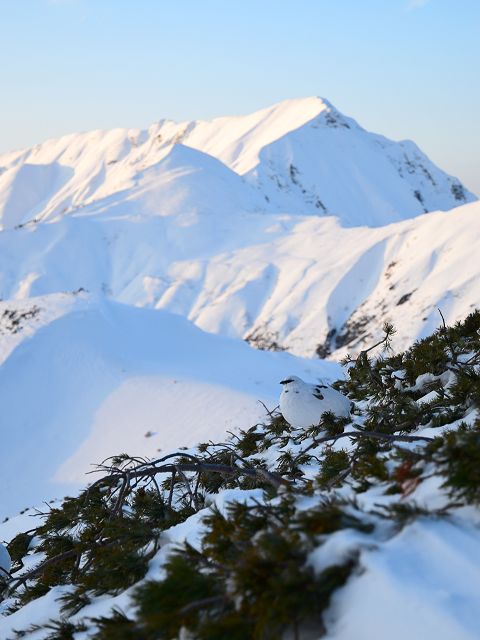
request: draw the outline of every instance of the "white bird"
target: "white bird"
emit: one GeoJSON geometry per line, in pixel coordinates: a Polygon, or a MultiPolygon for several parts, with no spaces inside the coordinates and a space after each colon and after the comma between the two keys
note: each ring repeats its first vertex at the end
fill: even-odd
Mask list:
{"type": "Polygon", "coordinates": [[[305,382],[297,376],[291,375],[281,381],[283,388],[280,398],[280,410],[286,421],[293,427],[304,428],[319,424],[321,416],[324,412],[331,412],[339,417],[348,417],[353,403],[344,395],[326,384],[310,384],[305,382]]]}

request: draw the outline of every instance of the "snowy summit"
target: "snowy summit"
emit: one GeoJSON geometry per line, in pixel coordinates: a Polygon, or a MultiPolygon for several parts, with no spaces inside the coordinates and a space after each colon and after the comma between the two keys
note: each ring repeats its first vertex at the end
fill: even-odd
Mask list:
{"type": "Polygon", "coordinates": [[[57,220],[66,215],[100,213],[107,215],[144,214],[162,216],[207,210],[224,213],[226,209],[293,213],[305,215],[338,216],[345,226],[378,226],[435,210],[447,210],[476,199],[459,181],[443,172],[411,141],[396,142],[365,130],[353,119],[342,114],[326,99],[312,97],[284,101],[248,115],[178,123],[163,119],[144,130],[122,129],[74,134],[47,141],[30,149],[0,155],[0,224],[5,230],[34,221],[57,220]]]}

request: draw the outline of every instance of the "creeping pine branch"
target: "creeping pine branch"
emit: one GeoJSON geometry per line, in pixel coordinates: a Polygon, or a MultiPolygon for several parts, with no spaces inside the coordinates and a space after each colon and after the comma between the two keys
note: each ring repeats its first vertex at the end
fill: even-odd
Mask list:
{"type": "Polygon", "coordinates": [[[390,434],[373,431],[353,431],[349,432],[345,432],[332,436],[327,436],[317,439],[316,440],[316,444],[320,444],[324,442],[335,440],[346,437],[368,437],[379,440],[381,440],[411,442],[420,441],[432,441],[433,438],[425,436],[415,436],[396,434],[390,434]]]}
{"type": "Polygon", "coordinates": [[[213,596],[194,601],[183,607],[179,612],[182,616],[193,611],[209,606],[219,604],[225,602],[225,596],[213,596]]]}
{"type": "Polygon", "coordinates": [[[423,436],[416,436],[396,434],[390,434],[374,431],[359,431],[350,431],[339,434],[317,438],[312,437],[312,442],[296,456],[295,461],[310,450],[324,443],[331,442],[335,442],[340,439],[354,437],[365,437],[379,440],[383,440],[392,442],[396,441],[407,442],[428,441],[432,441],[434,438],[423,436]]]}
{"type": "MultiPolygon", "coordinates": [[[[123,468],[113,465],[107,465],[107,459],[94,471],[107,473],[92,484],[87,491],[100,487],[110,488],[110,500],[115,496],[113,507],[108,517],[121,517],[123,504],[130,490],[138,485],[139,481],[154,481],[158,489],[155,477],[159,474],[171,474],[171,482],[167,504],[171,507],[176,477],[180,477],[185,485],[193,506],[199,509],[198,496],[199,476],[203,473],[217,473],[224,476],[237,477],[245,476],[256,478],[268,483],[277,489],[282,485],[290,485],[291,483],[278,474],[259,468],[241,467],[225,464],[219,464],[207,462],[192,455],[178,452],[150,462],[142,461],[134,467],[125,467],[126,458],[121,461],[123,468]],[[186,475],[187,471],[198,474],[196,483],[193,489],[186,475]]],[[[46,560],[27,572],[16,578],[5,571],[0,571],[0,576],[6,575],[4,591],[7,597],[31,579],[36,577],[48,566],[70,559],[76,558],[75,569],[78,570],[80,549],[71,549],[46,560]]],[[[106,548],[117,541],[102,544],[99,539],[102,529],[93,544],[96,547],[106,548]]]]}
{"type": "Polygon", "coordinates": [[[117,458],[111,458],[106,460],[90,473],[101,472],[106,474],[90,485],[88,492],[99,487],[110,487],[110,498],[116,496],[114,505],[111,511],[112,516],[121,515],[124,502],[131,489],[136,487],[139,482],[153,482],[158,489],[156,478],[159,474],[171,474],[170,487],[167,503],[170,508],[173,500],[176,477],[180,478],[190,498],[190,503],[197,511],[200,506],[198,500],[198,487],[201,474],[215,473],[228,477],[252,477],[267,483],[277,489],[282,485],[289,485],[290,482],[277,473],[268,471],[264,469],[247,466],[246,460],[242,467],[234,464],[234,460],[242,460],[237,454],[233,455],[230,464],[211,463],[208,458],[203,459],[189,453],[181,452],[176,452],[149,462],[143,460],[135,466],[126,466],[127,459],[122,459],[120,467],[115,464],[108,465],[109,461],[117,462],[117,458]],[[192,472],[197,474],[197,481],[193,490],[186,472],[192,472]]]}
{"type": "Polygon", "coordinates": [[[175,468],[172,472],[171,476],[170,489],[167,503],[169,508],[171,508],[174,492],[175,484],[176,470],[175,468]]]}
{"type": "MultiPolygon", "coordinates": [[[[309,451],[324,443],[333,442],[343,438],[354,438],[363,437],[392,442],[398,441],[405,442],[432,441],[434,438],[423,436],[417,436],[394,434],[390,434],[374,431],[364,431],[356,430],[330,436],[326,436],[319,438],[312,438],[312,443],[298,453],[293,462],[295,463],[299,458],[309,451]]],[[[329,482],[326,488],[329,489],[349,476],[355,466],[356,456],[353,456],[348,467],[341,472],[329,482]]]]}
{"type": "Polygon", "coordinates": [[[122,485],[116,502],[113,511],[113,515],[121,515],[122,511],[122,507],[125,496],[130,483],[130,476],[128,470],[124,475],[122,479],[122,485]]]}
{"type": "Polygon", "coordinates": [[[473,368],[479,363],[480,357],[480,351],[475,352],[469,359],[464,362],[459,360],[460,352],[455,346],[449,335],[448,328],[446,324],[444,316],[440,308],[437,308],[442,320],[442,326],[439,331],[444,338],[451,355],[453,366],[447,366],[447,369],[457,373],[460,369],[467,377],[476,378],[476,374],[473,368]]]}
{"type": "MultiPolygon", "coordinates": [[[[282,485],[288,485],[290,482],[278,474],[259,468],[246,468],[223,464],[209,463],[198,460],[184,463],[173,463],[144,465],[140,468],[133,468],[128,471],[129,478],[133,480],[139,478],[144,479],[152,477],[162,473],[167,473],[172,474],[175,470],[180,476],[181,472],[212,473],[218,473],[225,476],[237,477],[246,476],[260,479],[267,482],[276,488],[282,485]]],[[[125,478],[127,472],[120,470],[113,470],[110,474],[101,478],[91,485],[90,489],[106,484],[109,485],[125,478]]],[[[184,457],[183,454],[175,454],[179,457],[184,457]]]]}
{"type": "Polygon", "coordinates": [[[1,567],[0,568],[0,579],[2,576],[6,576],[7,579],[12,579],[12,575],[5,569],[1,567]]]}
{"type": "Polygon", "coordinates": [[[78,550],[71,549],[48,559],[43,562],[14,580],[7,585],[7,596],[29,580],[43,571],[46,567],[67,559],[73,558],[78,554],[78,550]]]}
{"type": "Polygon", "coordinates": [[[326,485],[325,489],[329,490],[335,487],[339,483],[346,479],[352,472],[354,468],[355,464],[357,460],[357,456],[354,455],[350,460],[348,467],[343,470],[329,481],[326,485]]]}
{"type": "Polygon", "coordinates": [[[384,350],[389,350],[391,347],[391,338],[396,332],[395,328],[391,323],[385,322],[383,327],[384,337],[380,340],[368,348],[361,351],[356,360],[349,360],[355,363],[364,364],[367,362],[368,356],[367,354],[371,351],[384,344],[384,350]]]}
{"type": "Polygon", "coordinates": [[[381,378],[369,365],[368,353],[373,350],[382,345],[385,352],[386,351],[391,349],[391,340],[396,331],[393,325],[389,322],[385,322],[383,327],[384,337],[380,340],[368,348],[361,351],[355,360],[349,356],[345,359],[342,364],[352,364],[356,367],[367,367],[368,371],[368,375],[373,384],[377,386],[383,386],[381,378]]]}
{"type": "MultiPolygon", "coordinates": [[[[13,579],[6,585],[6,598],[21,586],[27,583],[30,579],[34,578],[39,574],[43,572],[45,568],[63,561],[75,558],[76,556],[75,570],[78,570],[82,554],[79,549],[70,549],[45,560],[28,571],[16,578],[13,576],[9,576],[13,579]]],[[[106,549],[117,545],[118,541],[112,541],[105,544],[101,544],[97,541],[95,541],[92,546],[96,548],[106,549]]]]}
{"type": "Polygon", "coordinates": [[[456,365],[458,360],[458,355],[454,346],[452,342],[449,337],[448,328],[446,324],[444,316],[440,308],[437,308],[442,320],[442,327],[441,332],[450,351],[452,359],[453,364],[456,365]]]}
{"type": "Polygon", "coordinates": [[[179,466],[180,465],[176,465],[176,471],[177,471],[186,487],[191,500],[191,505],[192,503],[197,511],[199,507],[196,497],[196,496],[192,490],[190,483],[188,479],[183,471],[179,466]]]}

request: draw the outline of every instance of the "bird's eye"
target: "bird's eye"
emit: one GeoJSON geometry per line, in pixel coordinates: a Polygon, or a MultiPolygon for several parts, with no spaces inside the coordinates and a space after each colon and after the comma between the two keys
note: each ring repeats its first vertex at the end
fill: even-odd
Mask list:
{"type": "Polygon", "coordinates": [[[287,379],[280,381],[280,384],[287,384],[293,382],[293,379],[287,379]]]}

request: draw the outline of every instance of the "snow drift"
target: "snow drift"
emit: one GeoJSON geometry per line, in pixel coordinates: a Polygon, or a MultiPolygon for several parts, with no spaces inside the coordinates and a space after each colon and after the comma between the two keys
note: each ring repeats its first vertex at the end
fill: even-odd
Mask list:
{"type": "Polygon", "coordinates": [[[10,453],[3,458],[0,497],[3,516],[50,498],[60,497],[82,485],[92,465],[113,454],[125,452],[154,456],[161,450],[193,444],[201,440],[221,439],[227,430],[248,426],[266,413],[259,400],[276,407],[280,387],[279,382],[286,371],[294,370],[310,378],[336,378],[340,372],[337,364],[318,361],[303,361],[290,355],[260,352],[243,343],[204,333],[185,319],[167,312],[136,308],[89,297],[83,293],[31,299],[29,316],[25,307],[17,312],[17,332],[8,334],[13,342],[11,352],[4,352],[4,360],[0,367],[0,399],[3,417],[2,450],[10,453]],[[28,462],[28,470],[18,474],[19,457],[28,462]]]}

